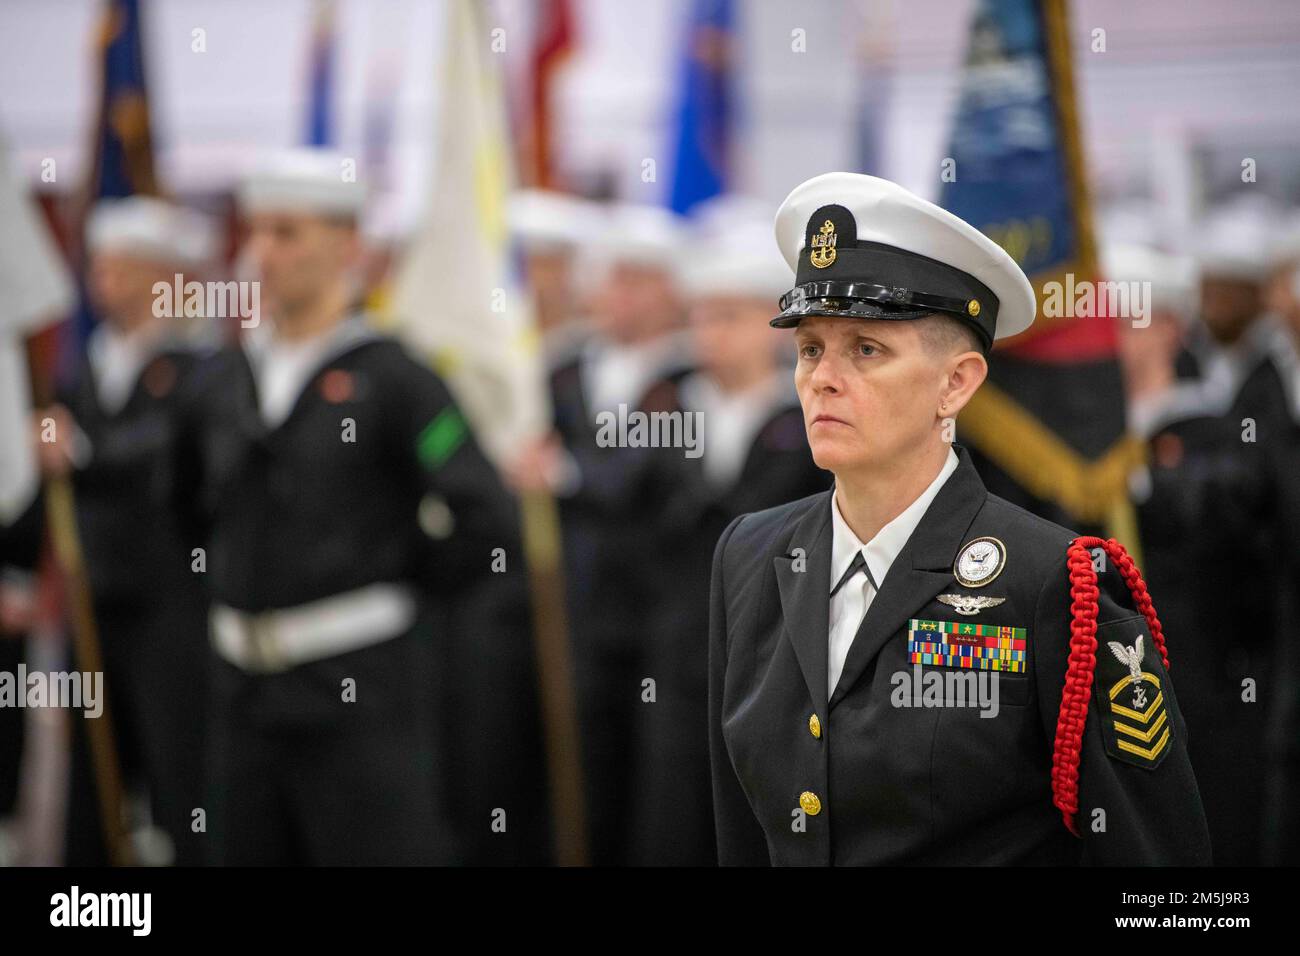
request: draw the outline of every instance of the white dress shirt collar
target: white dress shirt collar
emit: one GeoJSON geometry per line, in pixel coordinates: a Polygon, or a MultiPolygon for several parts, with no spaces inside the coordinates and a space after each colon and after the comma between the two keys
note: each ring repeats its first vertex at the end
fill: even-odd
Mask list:
{"type": "Polygon", "coordinates": [[[167,328],[163,323],[153,321],[125,333],[109,323],[103,321],[93,329],[87,343],[87,350],[93,373],[93,383],[101,408],[109,415],[117,415],[127,404],[144,369],[165,344],[167,328]]]}
{"type": "Polygon", "coordinates": [[[870,577],[876,587],[883,586],[885,576],[943,485],[959,465],[959,458],[950,446],[947,458],[936,477],[914,502],[888,523],[868,543],[861,542],[843,518],[838,506],[837,491],[832,493],[832,519],[833,529],[831,574],[828,590],[833,589],[847,571],[857,552],[863,552],[870,577]]]}

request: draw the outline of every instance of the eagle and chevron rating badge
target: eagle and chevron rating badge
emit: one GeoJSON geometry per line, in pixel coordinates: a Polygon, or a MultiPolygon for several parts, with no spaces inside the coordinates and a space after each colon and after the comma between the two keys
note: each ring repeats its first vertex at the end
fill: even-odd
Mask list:
{"type": "Polygon", "coordinates": [[[1112,623],[1099,630],[1095,685],[1103,715],[1101,727],[1108,753],[1117,760],[1148,769],[1156,767],[1168,753],[1172,734],[1163,685],[1164,675],[1146,635],[1140,632],[1128,643],[1123,639],[1107,639],[1105,632],[1133,628],[1134,621],[1112,623]]]}

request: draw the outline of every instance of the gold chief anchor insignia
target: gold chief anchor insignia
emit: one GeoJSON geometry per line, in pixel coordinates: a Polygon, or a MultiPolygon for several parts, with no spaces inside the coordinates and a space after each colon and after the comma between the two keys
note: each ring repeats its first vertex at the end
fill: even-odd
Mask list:
{"type": "Polygon", "coordinates": [[[819,235],[812,236],[812,250],[810,256],[810,263],[817,268],[825,268],[831,265],[836,259],[837,255],[836,246],[837,238],[833,222],[827,218],[819,231],[819,235]]]}

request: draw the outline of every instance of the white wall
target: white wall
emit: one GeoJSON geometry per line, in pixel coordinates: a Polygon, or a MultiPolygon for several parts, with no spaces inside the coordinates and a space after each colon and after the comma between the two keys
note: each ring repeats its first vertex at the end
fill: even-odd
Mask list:
{"type": "MultiPolygon", "coordinates": [[[[1188,152],[1213,154],[1222,168],[1238,154],[1262,156],[1261,186],[1300,192],[1300,95],[1300,3],[1284,0],[1223,3],[1212,0],[1078,0],[1071,9],[1090,172],[1105,196],[1187,187],[1188,152]],[[1089,34],[1096,26],[1107,30],[1107,53],[1088,52],[1089,34]]],[[[856,52],[866,23],[889,72],[883,172],[924,194],[933,194],[948,132],[972,0],[741,0],[744,117],[739,178],[745,188],[775,202],[807,175],[855,164],[856,52]],[[807,31],[807,53],[792,53],[789,40],[795,27],[807,31]]],[[[309,0],[146,0],[150,80],[161,171],[167,186],[179,192],[220,188],[232,181],[262,147],[293,142],[301,136],[310,16],[309,0]],[[191,29],[207,30],[207,54],[191,52],[191,29]]],[[[653,200],[666,185],[667,161],[661,159],[659,184],[640,183],[640,159],[666,156],[677,82],[677,50],[690,0],[576,0],[581,41],[560,86],[561,156],[575,173],[609,172],[626,195],[653,200]]],[[[6,0],[0,7],[0,123],[32,175],[44,156],[58,160],[61,185],[70,188],[82,177],[94,94],[91,52],[98,0],[6,0]]],[[[414,209],[425,180],[440,37],[440,0],[341,0],[341,145],[358,150],[367,91],[385,70],[396,101],[395,176],[414,209]]],[[[488,19],[508,27],[508,57],[525,47],[529,0],[498,0],[488,19]]]]}

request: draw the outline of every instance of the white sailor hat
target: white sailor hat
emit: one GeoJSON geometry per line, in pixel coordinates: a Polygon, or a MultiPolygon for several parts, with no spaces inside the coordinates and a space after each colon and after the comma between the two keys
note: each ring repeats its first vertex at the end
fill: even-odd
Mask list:
{"type": "Polygon", "coordinates": [[[793,276],[783,257],[770,241],[771,205],[742,197],[731,196],[703,204],[692,211],[693,239],[685,245],[683,255],[679,257],[679,281],[683,292],[689,297],[728,296],[761,298],[774,302],[790,288],[793,276]]]}
{"type": "Polygon", "coordinates": [[[1266,277],[1270,266],[1271,245],[1276,225],[1276,216],[1269,202],[1262,197],[1238,196],[1210,209],[1197,225],[1190,247],[1202,277],[1261,281],[1266,277]]]}
{"type": "Polygon", "coordinates": [[[973,328],[987,351],[995,340],[1027,330],[1036,316],[1034,289],[1015,261],[998,245],[968,223],[890,181],[862,174],[838,172],[817,176],[795,188],[778,209],[774,228],[780,250],[795,273],[795,287],[780,299],[781,313],[770,322],[776,328],[794,327],[806,316],[823,315],[857,318],[913,319],[936,313],[951,315],[973,328]]]}
{"type": "Polygon", "coordinates": [[[1278,269],[1300,264],[1300,210],[1292,210],[1283,217],[1270,244],[1269,255],[1270,268],[1278,269]]]}
{"type": "Polygon", "coordinates": [[[237,197],[241,212],[299,212],[331,217],[358,218],[365,204],[366,196],[364,187],[356,178],[355,160],[335,151],[316,148],[296,148],[279,152],[267,158],[240,184],[237,197]]]}
{"type": "Polygon", "coordinates": [[[1168,221],[1168,215],[1160,204],[1148,199],[1125,198],[1098,209],[1095,215],[1098,233],[1104,243],[1127,247],[1159,248],[1168,245],[1167,241],[1172,231],[1168,221]]]}
{"type": "Polygon", "coordinates": [[[597,227],[597,218],[593,203],[576,195],[550,190],[526,189],[513,192],[508,199],[508,216],[511,232],[524,249],[532,251],[572,249],[587,242],[597,227]]]}
{"type": "Polygon", "coordinates": [[[215,233],[210,219],[199,212],[181,207],[162,199],[146,196],[101,199],[93,208],[87,221],[86,234],[87,246],[92,254],[113,252],[187,265],[198,265],[210,259],[216,249],[215,233]]]}
{"type": "Polygon", "coordinates": [[[675,271],[684,241],[688,238],[684,219],[665,207],[631,203],[616,203],[601,210],[599,224],[587,237],[586,254],[597,263],[624,263],[675,271]]]}
{"type": "Polygon", "coordinates": [[[1197,269],[1194,260],[1189,256],[1166,252],[1149,245],[1134,243],[1110,242],[1103,246],[1101,259],[1102,273],[1106,280],[1126,282],[1150,282],[1154,306],[1174,312],[1180,319],[1189,319],[1194,312],[1197,293],[1197,269]]]}
{"type": "Polygon", "coordinates": [[[772,202],[748,195],[737,193],[725,193],[696,204],[690,211],[690,221],[692,230],[697,236],[723,239],[738,224],[745,230],[760,222],[768,234],[764,243],[769,245],[773,209],[772,202]]]}

